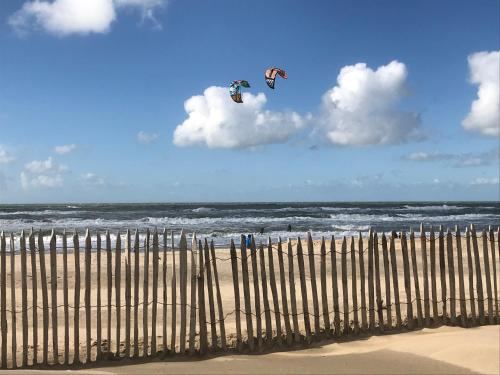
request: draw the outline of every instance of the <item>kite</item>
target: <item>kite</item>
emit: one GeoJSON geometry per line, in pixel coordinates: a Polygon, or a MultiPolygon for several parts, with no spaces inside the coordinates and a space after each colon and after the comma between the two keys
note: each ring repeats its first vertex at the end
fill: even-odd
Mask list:
{"type": "Polygon", "coordinates": [[[288,78],[287,74],[284,70],[277,68],[270,68],[266,70],[265,75],[265,79],[268,86],[272,89],[274,89],[276,75],[278,75],[284,79],[288,78]]]}
{"type": "Polygon", "coordinates": [[[239,103],[243,103],[242,98],[241,91],[241,87],[250,87],[250,84],[245,80],[237,80],[232,82],[229,88],[229,91],[230,95],[234,102],[239,103]]]}

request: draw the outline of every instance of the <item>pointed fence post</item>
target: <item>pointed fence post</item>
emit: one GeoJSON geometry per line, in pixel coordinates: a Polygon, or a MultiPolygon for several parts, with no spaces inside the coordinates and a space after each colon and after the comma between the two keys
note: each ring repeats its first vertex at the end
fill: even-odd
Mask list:
{"type": "MultiPolygon", "coordinates": [[[[97,264],[97,301],[96,312],[97,316],[96,323],[97,333],[97,337],[96,341],[97,349],[96,359],[98,360],[102,358],[102,337],[101,302],[101,237],[99,231],[96,234],[96,242],[97,264]]],[[[64,280],[65,286],[65,293],[67,293],[67,282],[68,281],[64,280]]],[[[65,322],[66,320],[66,310],[65,312],[65,322]]],[[[65,266],[67,261],[63,260],[65,264],[65,266]]],[[[65,303],[65,305],[67,301],[67,297],[65,303]]],[[[66,275],[64,279],[67,277],[66,275]]],[[[65,238],[65,232],[64,235],[65,238]]]]}
{"type": "Polygon", "coordinates": [[[343,334],[345,335],[349,334],[349,300],[347,284],[347,266],[346,262],[347,254],[347,248],[346,237],[344,236],[342,241],[341,254],[342,283],[343,301],[343,334]]]}
{"type": "Polygon", "coordinates": [[[368,245],[368,278],[369,300],[369,329],[374,331],[375,325],[375,298],[374,293],[375,295],[374,288],[374,256],[373,237],[373,233],[371,228],[369,232],[368,245]]]}
{"type": "Polygon", "coordinates": [[[115,251],[116,249],[115,258],[115,292],[116,314],[116,356],[120,358],[121,338],[121,276],[121,235],[118,231],[116,238],[115,251]]]}
{"type": "Polygon", "coordinates": [[[297,258],[299,270],[299,274],[301,287],[301,292],[303,312],[304,323],[305,327],[306,339],[309,342],[311,338],[311,331],[308,301],[307,289],[306,285],[305,274],[304,258],[300,236],[297,239],[297,258]]]}
{"type": "MultiPolygon", "coordinates": [[[[321,240],[320,255],[321,255],[320,262],[320,274],[321,286],[322,306],[323,318],[325,334],[327,337],[331,335],[331,330],[329,314],[328,303],[327,283],[326,272],[326,249],[325,240],[323,236],[321,240]]],[[[355,288],[354,284],[352,288],[355,288]]]]}
{"type": "Polygon", "coordinates": [[[166,229],[164,227],[163,234],[163,261],[162,270],[163,292],[163,307],[162,311],[163,315],[162,323],[163,343],[163,354],[166,355],[168,351],[167,338],[167,304],[168,300],[167,285],[167,268],[168,264],[167,259],[167,239],[168,241],[166,229]]]}
{"type": "Polygon", "coordinates": [[[156,357],[157,353],[157,336],[156,332],[157,328],[157,314],[158,292],[158,275],[159,253],[159,241],[157,229],[155,228],[153,235],[153,287],[152,294],[153,292],[152,301],[152,314],[151,318],[152,322],[151,333],[151,355],[156,357]]]}
{"type": "Polygon", "coordinates": [[[259,250],[260,270],[263,302],[264,306],[264,311],[266,326],[266,344],[269,348],[272,343],[272,332],[271,315],[269,302],[268,295],[268,291],[266,270],[264,252],[264,248],[262,243],[260,243],[259,250]]]}
{"type": "Polygon", "coordinates": [[[448,269],[449,277],[450,295],[449,299],[450,303],[450,320],[452,325],[456,325],[456,299],[455,278],[454,259],[453,252],[453,248],[452,233],[448,227],[446,240],[447,242],[447,253],[448,269]]]}
{"type": "Polygon", "coordinates": [[[339,297],[338,288],[337,266],[336,255],[337,254],[336,249],[335,239],[332,234],[330,245],[331,263],[332,290],[333,298],[334,314],[334,318],[335,336],[339,337],[341,332],[340,325],[339,297]]]}
{"type": "Polygon", "coordinates": [[[457,225],[455,228],[455,233],[457,253],[458,270],[459,280],[459,287],[460,305],[461,327],[467,327],[467,314],[465,294],[464,277],[463,259],[461,242],[461,238],[460,231],[457,225]]]}
{"type": "Polygon", "coordinates": [[[190,286],[190,321],[189,344],[189,355],[192,356],[195,354],[196,328],[196,311],[197,289],[197,267],[196,262],[195,251],[202,251],[202,249],[197,249],[197,242],[196,235],[194,232],[192,237],[191,252],[190,250],[191,258],[190,256],[191,263],[190,286]]]}
{"type": "Polygon", "coordinates": [[[410,273],[408,253],[408,248],[406,236],[406,232],[401,232],[401,245],[403,258],[404,274],[404,278],[406,297],[407,310],[407,314],[408,328],[413,330],[414,326],[413,308],[412,305],[411,290],[410,273]]]}
{"type": "Polygon", "coordinates": [[[240,296],[239,287],[238,268],[236,251],[233,239],[231,239],[230,248],[231,265],[232,269],[233,286],[235,303],[236,328],[237,350],[241,352],[242,348],[241,318],[240,296]]]}
{"type": "Polygon", "coordinates": [[[139,329],[138,318],[139,296],[139,271],[140,267],[139,248],[139,233],[136,228],[134,236],[134,309],[133,313],[134,319],[134,325],[133,332],[134,340],[133,347],[134,345],[133,353],[133,357],[139,357],[139,329]]]}
{"type": "Polygon", "coordinates": [[[376,296],[377,314],[378,318],[379,328],[380,332],[383,332],[384,328],[383,309],[381,294],[381,287],[380,268],[379,255],[378,236],[376,232],[374,232],[373,239],[374,262],[375,268],[375,274],[376,296]]]}
{"type": "Polygon", "coordinates": [[[474,268],[471,249],[471,243],[470,232],[468,227],[466,227],[465,234],[466,249],[468,266],[468,276],[469,294],[471,314],[471,325],[473,326],[477,324],[477,320],[475,304],[474,283],[474,268]]]}
{"type": "Polygon", "coordinates": [[[205,267],[207,284],[210,321],[211,343],[211,350],[214,351],[217,349],[217,334],[215,312],[215,304],[213,292],[212,273],[211,271],[209,246],[208,241],[205,237],[204,249],[204,253],[205,261],[204,265],[205,267]]]}
{"type": "Polygon", "coordinates": [[[391,235],[390,242],[390,254],[392,273],[393,286],[394,296],[396,315],[396,328],[400,330],[402,325],[401,308],[399,292],[399,286],[396,254],[395,247],[395,238],[397,237],[396,232],[393,231],[391,235]]]}
{"type": "Polygon", "coordinates": [[[430,326],[430,311],[429,290],[428,269],[427,250],[426,243],[427,241],[423,223],[421,223],[420,228],[420,242],[422,262],[423,275],[424,285],[423,283],[424,291],[424,306],[425,324],[426,328],[430,326]]]}
{"type": "MultiPolygon", "coordinates": [[[[13,307],[11,310],[11,328],[12,332],[11,337],[11,346],[12,364],[12,368],[17,368],[17,332],[16,328],[17,324],[16,317],[16,308],[15,310],[16,302],[16,288],[11,287],[11,306],[13,307]]],[[[10,233],[10,260],[11,286],[15,285],[15,261],[16,257],[15,252],[15,246],[14,237],[12,233],[10,233]]]]}
{"type": "Polygon", "coordinates": [[[36,256],[36,252],[35,237],[32,228],[29,235],[29,242],[31,262],[32,276],[32,316],[33,354],[33,358],[32,362],[35,366],[38,362],[38,307],[37,309],[38,302],[38,298],[37,294],[38,292],[37,279],[36,256]]]}
{"type": "Polygon", "coordinates": [[[43,238],[43,234],[39,231],[38,240],[39,255],[40,265],[40,270],[42,290],[42,301],[43,323],[43,357],[42,362],[44,365],[48,364],[48,346],[49,338],[48,340],[49,318],[48,295],[47,278],[45,258],[45,251],[43,238]]]}
{"type": "Polygon", "coordinates": [[[130,326],[131,318],[131,238],[130,231],[131,230],[127,229],[126,234],[126,246],[125,269],[125,354],[126,358],[130,358],[130,340],[131,324],[130,326]]]}
{"type": "MultiPolygon", "coordinates": [[[[207,326],[205,304],[205,298],[204,275],[204,253],[202,250],[202,244],[200,239],[199,244],[199,250],[198,254],[199,256],[198,291],[199,318],[199,335],[200,339],[199,350],[200,354],[203,355],[207,352],[208,343],[207,334],[207,326]]],[[[181,233],[181,249],[182,247],[183,239],[183,235],[181,233]]]]}
{"type": "Polygon", "coordinates": [[[221,348],[223,351],[227,351],[226,336],[223,307],[221,294],[218,274],[217,265],[217,259],[215,253],[214,243],[212,239],[210,244],[210,248],[212,260],[212,265],[214,273],[215,284],[216,288],[217,307],[218,311],[220,331],[221,344],[221,348]]]}
{"type": "Polygon", "coordinates": [[[471,225],[471,234],[475,261],[476,277],[477,295],[478,307],[479,321],[480,325],[485,325],[484,306],[484,299],[483,288],[481,267],[480,258],[478,247],[478,243],[476,231],[474,225],[471,225]]]}
{"type": "Polygon", "coordinates": [[[150,241],[150,237],[149,228],[146,231],[146,236],[144,242],[145,246],[144,251],[144,258],[143,291],[143,354],[142,352],[143,357],[148,357],[149,338],[148,329],[148,317],[149,295],[149,261],[150,241]]]}
{"type": "Polygon", "coordinates": [[[352,289],[353,311],[353,317],[354,333],[357,334],[359,333],[358,308],[357,299],[357,291],[356,260],[355,245],[355,241],[354,236],[351,236],[351,245],[350,249],[351,261],[351,279],[352,289]]]}
{"type": "Polygon", "coordinates": [[[365,288],[366,285],[365,276],[364,253],[365,251],[363,247],[363,238],[361,232],[359,232],[358,241],[358,249],[359,263],[360,275],[360,279],[361,307],[361,319],[362,323],[361,326],[363,331],[366,331],[368,326],[367,322],[366,293],[365,288]]]}
{"type": "Polygon", "coordinates": [[[442,226],[440,226],[439,231],[439,237],[438,241],[439,247],[438,249],[439,253],[439,262],[440,272],[441,288],[442,310],[442,323],[446,325],[447,319],[447,290],[446,275],[445,254],[444,235],[442,226]]]}
{"type": "Polygon", "coordinates": [[[6,369],[7,365],[7,329],[6,306],[6,246],[5,235],[3,230],[0,235],[0,256],[1,260],[0,279],[0,294],[1,298],[0,305],[1,305],[0,312],[1,338],[1,367],[6,369]]]}
{"type": "Polygon", "coordinates": [[[320,336],[320,321],[319,304],[316,279],[315,264],[314,246],[311,234],[312,233],[308,232],[307,237],[309,266],[310,276],[311,291],[313,303],[314,321],[314,326],[315,336],[320,336]]]}
{"type": "Polygon", "coordinates": [[[387,327],[389,330],[392,329],[392,308],[391,297],[390,276],[390,272],[388,251],[386,235],[383,232],[382,237],[382,248],[384,268],[385,289],[386,301],[386,305],[387,327]]]}
{"type": "MultiPolygon", "coordinates": [[[[274,264],[274,259],[273,255],[272,242],[270,237],[268,237],[268,254],[269,272],[270,284],[271,292],[273,300],[273,306],[275,318],[276,332],[277,341],[281,344],[282,340],[282,334],[281,319],[279,303],[275,273],[274,264]]],[[[289,332],[287,330],[287,335],[289,332]]]]}
{"type": "Polygon", "coordinates": [[[494,324],[493,315],[493,304],[492,289],[490,271],[489,256],[488,247],[488,243],[486,230],[482,230],[482,239],[483,257],[485,273],[488,304],[488,320],[489,324],[494,324]]]}
{"type": "Polygon", "coordinates": [[[437,284],[436,264],[435,243],[435,234],[433,229],[431,226],[430,231],[430,254],[431,276],[432,303],[433,313],[433,322],[434,326],[437,326],[439,319],[437,295],[437,284]]]}
{"type": "MultiPolygon", "coordinates": [[[[499,311],[498,288],[497,281],[497,268],[495,243],[495,239],[493,230],[491,226],[489,228],[489,235],[490,247],[492,258],[493,272],[494,290],[494,294],[495,314],[496,320],[498,323],[500,318],[499,311]]],[[[500,257],[500,252],[499,255],[500,257]]]]}
{"type": "Polygon", "coordinates": [[[52,327],[52,344],[53,364],[59,364],[58,339],[58,328],[57,305],[57,266],[56,243],[56,237],[53,229],[52,231],[50,241],[50,253],[51,283],[51,305],[52,327]]]}
{"type": "MultiPolygon", "coordinates": [[[[288,261],[289,281],[290,293],[291,307],[292,317],[294,336],[294,342],[299,343],[301,339],[300,330],[299,332],[298,316],[296,296],[295,278],[294,271],[293,253],[291,240],[288,238],[287,245],[288,261]]],[[[282,295],[283,309],[285,312],[286,294],[287,293],[283,293],[283,285],[282,288],[282,295]]],[[[278,256],[281,252],[281,240],[278,247],[278,256]]],[[[280,258],[280,270],[282,262],[281,257],[280,258]]],[[[286,320],[286,314],[285,317],[286,320]]]]}
{"type": "Polygon", "coordinates": [[[73,364],[80,364],[79,347],[79,320],[80,298],[80,264],[79,241],[79,237],[77,232],[75,230],[73,237],[74,260],[75,268],[74,272],[75,272],[74,299],[74,322],[73,326],[74,330],[74,353],[73,364]]]}
{"type": "Polygon", "coordinates": [[[171,353],[176,353],[176,329],[177,295],[176,267],[175,250],[175,240],[173,231],[171,231],[172,261],[173,265],[172,267],[171,290],[172,311],[171,332],[171,353]]]}
{"type": "Polygon", "coordinates": [[[250,296],[249,282],[248,267],[247,254],[246,243],[246,239],[243,234],[241,237],[241,264],[242,268],[243,288],[244,295],[245,311],[247,327],[248,344],[250,351],[254,351],[254,340],[253,331],[252,312],[250,296]]]}
{"type": "Polygon", "coordinates": [[[107,351],[106,355],[109,360],[112,356],[111,343],[111,316],[112,312],[111,308],[112,302],[112,261],[111,242],[109,230],[106,230],[106,248],[107,270],[107,351]]]}
{"type": "Polygon", "coordinates": [[[417,323],[420,329],[423,325],[422,301],[421,299],[419,279],[418,274],[418,270],[416,252],[415,239],[415,235],[412,228],[410,230],[410,249],[411,255],[413,276],[415,289],[417,310],[417,323]]]}
{"type": "MultiPolygon", "coordinates": [[[[180,309],[181,318],[180,327],[180,353],[185,355],[186,345],[186,340],[187,318],[187,242],[185,246],[180,246],[179,251],[180,275],[180,300],[181,304],[180,309]]],[[[181,245],[183,245],[183,237],[185,242],[185,236],[184,232],[181,232],[181,245]]]]}
{"type": "Polygon", "coordinates": [[[84,301],[85,305],[86,331],[86,362],[87,364],[91,362],[91,274],[90,276],[91,268],[91,240],[88,228],[85,235],[85,255],[84,259],[85,277],[85,294],[84,301]]]}
{"type": "Polygon", "coordinates": [[[254,290],[255,309],[256,321],[257,347],[258,351],[261,352],[262,350],[262,320],[260,300],[259,280],[259,276],[258,272],[256,254],[256,248],[254,238],[252,235],[251,248],[251,259],[254,290]]]}

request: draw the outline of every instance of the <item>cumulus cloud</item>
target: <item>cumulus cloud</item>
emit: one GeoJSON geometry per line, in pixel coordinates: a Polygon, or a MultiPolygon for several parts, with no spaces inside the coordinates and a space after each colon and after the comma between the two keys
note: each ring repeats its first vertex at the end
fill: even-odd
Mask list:
{"type": "Polygon", "coordinates": [[[105,186],[106,184],[106,180],[102,177],[98,176],[93,173],[89,172],[81,175],[80,179],[83,181],[84,185],[85,185],[89,187],[94,187],[105,186]]]}
{"type": "Polygon", "coordinates": [[[6,149],[2,146],[0,144],[0,164],[8,164],[14,161],[15,159],[15,157],[8,153],[6,149]]]}
{"type": "Polygon", "coordinates": [[[499,159],[500,156],[498,148],[486,152],[478,153],[453,153],[431,152],[416,152],[402,156],[402,159],[411,161],[420,162],[450,161],[452,161],[451,165],[458,168],[467,167],[477,167],[490,165],[499,159]]]}
{"type": "Polygon", "coordinates": [[[213,86],[206,89],[203,94],[194,96],[185,101],[184,107],[188,117],[175,128],[173,139],[174,144],[178,146],[204,145],[210,148],[224,148],[229,149],[246,148],[275,143],[284,143],[304,126],[305,120],[295,112],[289,111],[282,112],[266,110],[265,106],[267,101],[265,94],[261,93],[254,95],[250,93],[243,93],[243,104],[233,103],[228,94],[227,88],[213,86]]]}
{"type": "Polygon", "coordinates": [[[105,33],[109,31],[116,18],[116,9],[129,8],[141,9],[143,19],[151,19],[156,24],[160,25],[154,17],[154,10],[167,4],[165,0],[60,0],[33,0],[25,2],[21,8],[9,17],[8,22],[15,31],[21,34],[25,34],[32,29],[40,28],[51,34],[62,36],[73,34],[105,33]]]}
{"type": "Polygon", "coordinates": [[[393,61],[388,64],[378,67],[375,71],[363,63],[343,67],[337,78],[337,85],[323,95],[321,112],[317,119],[316,129],[320,134],[324,134],[330,143],[343,146],[356,145],[396,144],[421,137],[419,130],[420,119],[418,114],[398,110],[396,105],[405,95],[405,86],[407,75],[406,65],[397,61],[393,61]]]}
{"type": "Polygon", "coordinates": [[[67,145],[55,146],[54,149],[55,152],[61,155],[65,155],[70,153],[77,148],[75,144],[69,144],[67,145]]]}
{"type": "Polygon", "coordinates": [[[487,178],[485,177],[479,177],[477,178],[476,178],[469,183],[472,185],[498,185],[500,181],[498,177],[487,178]]]}
{"type": "Polygon", "coordinates": [[[487,136],[500,136],[500,51],[494,51],[490,52],[480,52],[472,54],[468,57],[468,61],[470,73],[470,82],[478,86],[477,99],[472,102],[470,111],[462,123],[463,127],[468,130],[478,132],[487,136]]]}
{"type": "Polygon", "coordinates": [[[156,133],[147,133],[143,131],[140,131],[137,135],[136,137],[138,142],[142,143],[143,144],[149,144],[155,141],[159,138],[159,135],[156,133]]]}
{"type": "Polygon", "coordinates": [[[51,188],[63,186],[63,180],[62,173],[67,172],[67,167],[56,164],[50,156],[47,160],[35,160],[25,164],[24,169],[20,174],[21,184],[24,190],[41,187],[46,188],[51,188]]]}
{"type": "Polygon", "coordinates": [[[433,161],[446,160],[450,159],[454,157],[454,155],[445,153],[435,152],[431,153],[423,152],[415,152],[404,156],[403,159],[413,161],[433,161]]]}
{"type": "Polygon", "coordinates": [[[153,28],[160,30],[162,29],[162,25],[157,19],[155,15],[156,10],[166,7],[168,1],[164,0],[115,0],[116,8],[134,8],[138,9],[141,13],[141,23],[148,21],[152,24],[153,28]]]}

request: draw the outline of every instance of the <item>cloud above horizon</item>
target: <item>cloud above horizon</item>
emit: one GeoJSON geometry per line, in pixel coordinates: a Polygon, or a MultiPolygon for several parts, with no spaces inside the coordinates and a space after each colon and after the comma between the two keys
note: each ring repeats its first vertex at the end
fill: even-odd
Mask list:
{"type": "Polygon", "coordinates": [[[400,157],[404,160],[416,162],[427,162],[450,161],[454,161],[450,165],[457,168],[474,167],[478,167],[491,165],[495,162],[498,163],[500,156],[500,148],[495,148],[489,151],[477,153],[454,153],[432,152],[416,152],[400,157]]]}
{"type": "Polygon", "coordinates": [[[8,164],[14,161],[16,158],[9,153],[1,144],[0,147],[0,164],[8,164]]]}
{"type": "Polygon", "coordinates": [[[330,144],[344,146],[356,146],[394,144],[421,139],[422,135],[419,129],[420,125],[420,116],[416,113],[400,111],[396,106],[406,95],[406,81],[408,73],[405,64],[393,59],[389,64],[380,66],[375,71],[363,63],[345,66],[341,69],[337,79],[337,85],[323,94],[321,111],[316,122],[316,131],[324,135],[330,144]]]}
{"type": "Polygon", "coordinates": [[[23,35],[32,30],[41,29],[50,34],[61,36],[76,34],[84,35],[92,33],[107,33],[116,19],[118,10],[126,8],[133,9],[140,9],[142,20],[150,19],[157,28],[162,26],[154,16],[155,10],[166,6],[166,0],[56,0],[52,1],[44,0],[32,0],[24,3],[21,8],[9,17],[8,23],[18,34],[23,35]]]}
{"type": "Polygon", "coordinates": [[[477,99],[472,102],[470,111],[461,124],[467,130],[476,132],[488,136],[500,136],[500,51],[494,51],[488,52],[484,51],[472,54],[468,56],[468,61],[470,73],[470,83],[478,86],[477,99]]]}
{"type": "Polygon", "coordinates": [[[136,138],[139,143],[145,144],[149,144],[155,141],[159,138],[159,134],[155,133],[148,133],[143,131],[139,131],[137,134],[136,138]]]}
{"type": "Polygon", "coordinates": [[[53,161],[52,157],[50,157],[46,160],[34,160],[26,164],[25,165],[23,170],[20,175],[21,185],[24,190],[27,190],[33,188],[50,188],[61,187],[63,184],[63,179],[62,174],[68,170],[66,166],[60,165],[53,161]]]}
{"type": "Polygon", "coordinates": [[[76,145],[74,144],[66,144],[68,145],[55,146],[54,148],[54,152],[61,155],[65,155],[70,153],[76,149],[76,145]]]}
{"type": "Polygon", "coordinates": [[[277,143],[284,143],[305,126],[305,119],[295,112],[291,111],[278,112],[265,109],[267,99],[264,93],[253,94],[249,93],[243,93],[243,104],[235,104],[230,98],[227,88],[213,86],[206,89],[202,95],[195,95],[185,101],[184,107],[188,117],[176,127],[173,137],[173,143],[180,147],[200,145],[212,148],[239,149],[277,143]]]}

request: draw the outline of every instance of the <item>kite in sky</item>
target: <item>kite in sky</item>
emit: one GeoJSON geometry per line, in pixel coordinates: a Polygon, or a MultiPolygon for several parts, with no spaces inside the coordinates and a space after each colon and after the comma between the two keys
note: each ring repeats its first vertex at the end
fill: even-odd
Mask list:
{"type": "Polygon", "coordinates": [[[229,92],[234,102],[239,103],[243,103],[242,98],[241,91],[241,87],[250,87],[250,84],[245,80],[237,80],[232,82],[229,88],[229,92]]]}
{"type": "Polygon", "coordinates": [[[284,70],[277,68],[270,68],[266,70],[265,75],[265,79],[268,86],[272,89],[274,89],[276,76],[278,75],[284,79],[288,78],[287,74],[284,70]]]}

